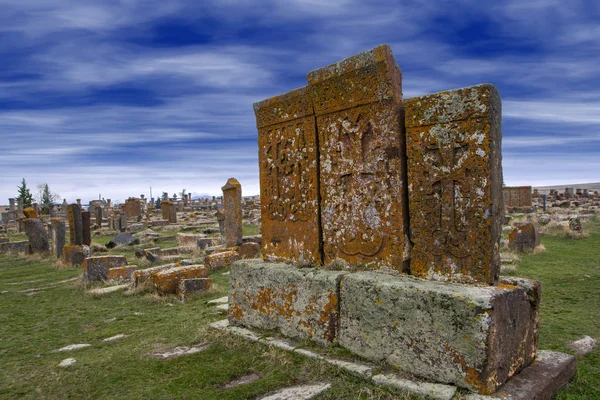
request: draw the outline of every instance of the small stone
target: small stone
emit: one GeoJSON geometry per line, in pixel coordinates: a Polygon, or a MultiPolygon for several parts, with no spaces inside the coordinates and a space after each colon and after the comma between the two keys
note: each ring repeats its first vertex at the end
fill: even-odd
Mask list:
{"type": "Polygon", "coordinates": [[[251,383],[261,378],[262,376],[254,373],[253,374],[245,375],[235,379],[223,386],[225,389],[229,389],[237,386],[251,383]]]}
{"type": "Polygon", "coordinates": [[[176,358],[185,355],[189,355],[198,353],[208,348],[209,344],[207,343],[203,343],[188,347],[182,346],[174,347],[174,348],[156,351],[150,353],[148,354],[154,358],[163,360],[168,359],[176,358]]]}
{"type": "Polygon", "coordinates": [[[318,360],[322,360],[325,358],[324,357],[317,353],[306,349],[300,348],[299,349],[295,349],[294,352],[295,352],[309,358],[318,360]]]}
{"type": "Polygon", "coordinates": [[[305,385],[301,385],[282,389],[274,393],[261,398],[261,400],[311,400],[324,393],[331,388],[331,384],[327,383],[318,383],[320,384],[305,385]]]}
{"type": "Polygon", "coordinates": [[[123,285],[118,285],[101,288],[99,288],[93,289],[88,291],[89,294],[96,295],[101,295],[127,289],[130,286],[127,284],[121,284],[123,285]]]}
{"type": "Polygon", "coordinates": [[[229,320],[227,319],[223,319],[225,320],[222,320],[209,324],[209,328],[210,327],[214,329],[223,330],[229,327],[229,320]]]}
{"type": "Polygon", "coordinates": [[[593,338],[589,336],[585,336],[580,339],[569,343],[569,348],[575,351],[577,355],[583,355],[588,353],[592,351],[596,346],[598,341],[593,338]]]}
{"type": "Polygon", "coordinates": [[[457,389],[455,386],[425,382],[414,381],[406,379],[403,379],[393,374],[381,374],[373,376],[372,380],[376,384],[402,390],[408,392],[413,395],[422,396],[433,399],[445,400],[449,400],[453,399],[457,389]]]}
{"type": "Polygon", "coordinates": [[[62,360],[58,365],[59,367],[66,368],[72,366],[76,364],[76,360],[73,358],[69,358],[62,360]]]}
{"type": "Polygon", "coordinates": [[[77,350],[89,347],[91,347],[91,344],[72,344],[74,345],[69,345],[56,350],[53,352],[60,352],[77,350]]]}
{"type": "Polygon", "coordinates": [[[228,298],[229,297],[225,296],[223,297],[208,301],[207,304],[224,304],[228,303],[228,298]]]}
{"type": "Polygon", "coordinates": [[[129,336],[125,334],[117,334],[117,335],[107,338],[103,339],[102,342],[110,342],[126,338],[129,336]]]}
{"type": "Polygon", "coordinates": [[[270,337],[266,337],[268,338],[260,339],[259,342],[284,350],[289,351],[294,351],[297,346],[293,343],[292,342],[287,340],[277,339],[270,337]]]}
{"type": "Polygon", "coordinates": [[[326,356],[323,360],[328,363],[336,366],[344,370],[352,375],[362,378],[371,378],[374,367],[369,365],[336,359],[326,358],[326,356]]]}
{"type": "Polygon", "coordinates": [[[216,307],[216,310],[224,312],[228,312],[229,308],[229,305],[227,304],[221,304],[216,307]]]}

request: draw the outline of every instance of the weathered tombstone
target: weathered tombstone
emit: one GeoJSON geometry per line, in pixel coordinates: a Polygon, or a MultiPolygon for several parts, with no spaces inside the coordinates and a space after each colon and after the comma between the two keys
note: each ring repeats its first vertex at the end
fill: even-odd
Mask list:
{"type": "Polygon", "coordinates": [[[411,274],[428,279],[453,281],[469,283],[494,283],[498,278],[500,264],[499,245],[504,209],[502,195],[501,138],[501,101],[497,89],[491,85],[484,84],[477,86],[409,99],[405,101],[407,136],[409,199],[411,234],[414,247],[411,256],[411,274]]]}
{"type": "Polygon", "coordinates": [[[102,225],[103,214],[103,210],[102,207],[96,207],[95,210],[95,224],[97,227],[101,227],[102,225]]]}
{"type": "Polygon", "coordinates": [[[170,223],[175,223],[177,222],[176,211],[176,207],[174,203],[174,202],[166,200],[165,200],[161,202],[161,207],[162,219],[166,220],[170,223]]]}
{"type": "Polygon", "coordinates": [[[52,255],[57,258],[61,258],[64,245],[65,247],[66,232],[66,228],[64,220],[56,218],[51,219],[52,229],[52,255]]]}
{"type": "Polygon", "coordinates": [[[45,253],[49,252],[49,245],[48,234],[42,221],[36,218],[27,218],[25,221],[26,233],[28,237],[29,241],[30,253],[45,253]]]}
{"type": "Polygon", "coordinates": [[[543,199],[543,210],[544,214],[546,212],[547,204],[547,195],[545,194],[542,195],[543,199]]]}
{"type": "Polygon", "coordinates": [[[310,72],[307,77],[317,125],[320,159],[320,182],[322,243],[324,260],[326,264],[339,259],[349,263],[366,265],[372,269],[383,268],[407,272],[410,246],[408,238],[408,225],[406,195],[407,188],[405,164],[403,149],[405,145],[401,115],[402,108],[401,71],[394,61],[390,48],[384,45],[323,68],[310,72]]]}
{"type": "Polygon", "coordinates": [[[219,227],[219,230],[221,238],[221,242],[224,243],[225,241],[225,216],[224,211],[220,210],[216,210],[215,216],[217,219],[219,227]]]}
{"type": "Polygon", "coordinates": [[[82,243],[85,245],[90,246],[91,244],[91,216],[89,211],[83,211],[81,212],[82,224],[82,243]]]}
{"type": "Polygon", "coordinates": [[[518,252],[532,252],[540,243],[540,236],[538,231],[534,224],[530,222],[525,222],[517,226],[510,232],[508,237],[509,241],[509,248],[518,252]]]}
{"type": "Polygon", "coordinates": [[[81,208],[76,204],[70,204],[68,207],[68,219],[69,223],[70,243],[72,245],[79,245],[83,244],[83,236],[82,221],[81,208]]]}
{"type": "Polygon", "coordinates": [[[224,223],[225,233],[225,245],[228,247],[235,246],[242,243],[242,212],[241,201],[242,195],[241,184],[234,178],[229,178],[225,186],[222,187],[224,202],[224,207],[225,219],[224,223]]]}
{"type": "Polygon", "coordinates": [[[570,217],[569,220],[569,229],[574,232],[578,233],[582,233],[583,231],[581,219],[580,217],[570,217]]]}
{"type": "Polygon", "coordinates": [[[314,111],[305,87],[285,94],[254,104],[258,131],[261,199],[262,232],[264,240],[263,256],[267,259],[277,259],[321,263],[318,192],[318,152],[314,111]]]}
{"type": "Polygon", "coordinates": [[[119,214],[119,229],[121,232],[125,232],[127,229],[127,214],[123,212],[119,214]]]}
{"type": "Polygon", "coordinates": [[[23,209],[23,213],[26,219],[27,218],[38,218],[38,214],[34,208],[32,207],[27,207],[23,209]]]}

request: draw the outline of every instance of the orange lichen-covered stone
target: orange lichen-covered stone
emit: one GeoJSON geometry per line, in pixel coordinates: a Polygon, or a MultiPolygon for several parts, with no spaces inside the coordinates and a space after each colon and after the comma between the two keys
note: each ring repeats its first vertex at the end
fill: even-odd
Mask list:
{"type": "Polygon", "coordinates": [[[242,243],[242,228],[243,218],[241,200],[242,202],[242,191],[241,184],[234,178],[229,178],[226,185],[222,186],[224,210],[224,222],[225,244],[228,247],[234,246],[242,243]]]}
{"type": "Polygon", "coordinates": [[[261,223],[263,242],[263,258],[271,260],[285,260],[321,263],[318,200],[318,153],[315,120],[312,105],[306,88],[302,88],[254,104],[258,131],[261,202],[261,223]]]}
{"type": "Polygon", "coordinates": [[[404,102],[406,114],[409,193],[411,236],[414,245],[411,257],[411,274],[424,278],[469,283],[494,283],[498,278],[499,264],[499,242],[503,215],[501,149],[501,103],[499,94],[494,86],[486,84],[409,99],[404,102]]]}
{"type": "Polygon", "coordinates": [[[168,269],[176,266],[176,263],[168,263],[170,264],[161,265],[144,269],[134,271],[133,277],[134,287],[149,287],[152,283],[152,278],[154,274],[160,271],[168,269]]]}
{"type": "Polygon", "coordinates": [[[224,251],[216,253],[212,253],[206,256],[204,261],[206,266],[209,270],[218,268],[230,265],[231,263],[240,259],[240,257],[237,251],[224,251]]]}
{"type": "Polygon", "coordinates": [[[176,207],[174,202],[168,201],[162,201],[161,204],[161,208],[162,218],[170,223],[175,223],[177,222],[176,211],[176,207]]]}
{"type": "Polygon", "coordinates": [[[308,74],[309,90],[316,118],[320,159],[320,174],[321,220],[324,260],[325,264],[340,259],[351,264],[365,265],[372,269],[391,269],[407,273],[410,248],[408,237],[407,187],[404,149],[405,145],[402,118],[401,72],[394,60],[390,48],[384,45],[315,71],[308,74]]]}
{"type": "Polygon", "coordinates": [[[38,218],[38,217],[37,213],[33,207],[28,207],[23,209],[23,213],[26,219],[27,218],[38,218]]]}
{"type": "Polygon", "coordinates": [[[190,279],[184,279],[180,280],[178,288],[178,293],[183,299],[188,298],[191,294],[196,293],[200,293],[204,292],[208,290],[212,287],[212,280],[209,278],[192,278],[190,279]]]}
{"type": "Polygon", "coordinates": [[[72,244],[63,246],[62,253],[62,260],[64,264],[74,267],[83,265],[85,258],[90,256],[91,252],[89,246],[81,245],[75,245],[72,244]]]}
{"type": "Polygon", "coordinates": [[[68,217],[70,240],[70,245],[83,245],[83,234],[82,219],[81,208],[75,203],[68,205],[68,217]]]}
{"type": "Polygon", "coordinates": [[[202,265],[189,265],[191,266],[172,267],[174,268],[167,269],[154,273],[152,277],[154,290],[160,295],[173,294],[177,293],[180,281],[184,279],[203,278],[208,278],[208,270],[202,265]]]}
{"type": "Polygon", "coordinates": [[[133,265],[126,265],[128,266],[115,267],[108,269],[108,279],[112,281],[129,281],[132,279],[133,275],[137,268],[137,266],[133,265]]]}

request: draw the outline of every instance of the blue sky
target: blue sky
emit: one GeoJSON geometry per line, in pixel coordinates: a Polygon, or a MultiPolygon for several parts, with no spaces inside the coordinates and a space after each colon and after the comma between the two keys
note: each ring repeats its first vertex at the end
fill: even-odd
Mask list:
{"type": "Polygon", "coordinates": [[[242,182],[244,195],[258,194],[257,135],[252,103],[304,85],[307,72],[384,43],[389,44],[403,72],[404,98],[486,82],[497,85],[503,100],[503,165],[506,185],[545,185],[600,181],[600,2],[596,1],[382,1],[322,0],[198,1],[135,1],[29,0],[21,3],[0,0],[0,172],[0,204],[15,196],[22,176],[32,188],[44,182],[69,201],[102,197],[123,201],[128,197],[165,191],[217,195],[229,176],[242,182]]]}

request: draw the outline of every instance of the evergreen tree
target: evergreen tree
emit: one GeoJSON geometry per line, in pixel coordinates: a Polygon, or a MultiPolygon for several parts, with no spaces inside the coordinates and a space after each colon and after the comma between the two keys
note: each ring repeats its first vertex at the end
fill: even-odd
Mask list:
{"type": "Polygon", "coordinates": [[[17,199],[21,199],[21,203],[23,207],[24,208],[33,206],[32,205],[33,201],[33,197],[29,189],[27,188],[25,179],[23,177],[22,179],[21,186],[18,186],[18,194],[17,199]]]}
{"type": "Polygon", "coordinates": [[[40,203],[42,208],[41,212],[44,214],[49,214],[51,209],[56,201],[59,199],[59,195],[51,191],[47,183],[43,183],[45,184],[38,185],[38,194],[37,198],[39,203],[40,203]]]}

